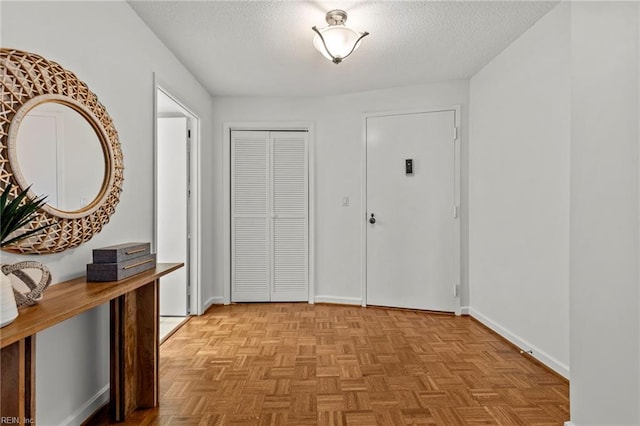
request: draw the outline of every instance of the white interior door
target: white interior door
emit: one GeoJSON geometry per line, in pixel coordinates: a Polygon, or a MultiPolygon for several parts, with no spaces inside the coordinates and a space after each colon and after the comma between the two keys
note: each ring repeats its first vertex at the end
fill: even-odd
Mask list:
{"type": "Polygon", "coordinates": [[[233,131],[231,138],[231,299],[235,302],[270,301],[308,301],[308,144],[306,132],[233,131]]]}
{"type": "Polygon", "coordinates": [[[272,182],[271,211],[272,220],[271,231],[272,239],[271,243],[272,253],[271,301],[308,301],[308,171],[307,132],[270,132],[272,182]]]}
{"type": "Polygon", "coordinates": [[[455,199],[455,111],[439,111],[435,112],[368,117],[366,123],[367,193],[366,304],[454,312],[454,298],[456,258],[455,229],[457,225],[455,199]],[[407,171],[407,160],[411,160],[412,171],[407,171]],[[376,223],[370,223],[372,216],[376,223]]]}
{"type": "Polygon", "coordinates": [[[270,177],[269,168],[269,132],[233,131],[231,141],[231,168],[232,172],[231,226],[232,292],[231,297],[233,302],[270,301],[270,285],[269,278],[271,272],[269,202],[270,177]]]}
{"type": "Polygon", "coordinates": [[[22,172],[32,184],[31,188],[36,195],[47,195],[47,204],[63,209],[64,173],[64,145],[63,122],[57,114],[36,114],[30,113],[24,117],[19,129],[19,135],[21,143],[17,145],[17,155],[22,172]],[[22,141],[29,141],[23,144],[22,141]]]}
{"type": "MultiPolygon", "coordinates": [[[[158,118],[157,159],[157,258],[158,262],[182,262],[188,265],[188,124],[186,116],[173,118],[158,118]]],[[[160,288],[160,316],[188,316],[188,302],[189,270],[188,266],[162,278],[160,288]]]]}

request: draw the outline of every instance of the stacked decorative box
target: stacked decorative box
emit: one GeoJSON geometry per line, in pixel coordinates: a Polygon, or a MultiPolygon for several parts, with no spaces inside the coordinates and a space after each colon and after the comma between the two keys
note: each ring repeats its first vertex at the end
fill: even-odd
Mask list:
{"type": "Polygon", "coordinates": [[[93,250],[93,263],[87,264],[87,281],[105,282],[106,281],[115,281],[123,279],[144,271],[155,268],[156,264],[156,253],[150,253],[150,243],[125,243],[93,250]]]}

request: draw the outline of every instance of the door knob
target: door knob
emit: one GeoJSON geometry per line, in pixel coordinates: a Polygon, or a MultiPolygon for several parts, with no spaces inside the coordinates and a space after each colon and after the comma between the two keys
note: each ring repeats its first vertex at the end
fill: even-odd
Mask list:
{"type": "Polygon", "coordinates": [[[373,224],[377,221],[376,220],[373,213],[372,213],[370,218],[369,219],[369,223],[373,224]]]}

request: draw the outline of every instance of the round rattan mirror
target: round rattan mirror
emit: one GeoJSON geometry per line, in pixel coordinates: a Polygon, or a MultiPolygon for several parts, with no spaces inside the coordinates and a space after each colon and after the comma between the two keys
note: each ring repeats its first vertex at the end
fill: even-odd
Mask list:
{"type": "MultiPolygon", "coordinates": [[[[0,52],[0,86],[1,90],[0,129],[0,193],[11,183],[11,197],[15,197],[19,192],[31,186],[29,198],[44,195],[57,200],[42,207],[25,229],[35,229],[44,225],[50,225],[45,230],[2,250],[20,253],[40,254],[60,252],[79,245],[93,237],[108,222],[118,203],[123,181],[123,157],[116,129],[109,115],[94,93],[70,71],[38,55],[22,51],[2,48],[0,52]],[[68,122],[82,122],[89,127],[66,151],[73,150],[77,163],[66,162],[57,169],[46,161],[56,162],[56,157],[47,152],[64,152],[65,148],[48,147],[46,140],[56,140],[47,129],[46,119],[37,124],[31,123],[27,132],[27,122],[42,116],[41,110],[52,111],[52,116],[75,116],[68,122]],[[76,188],[90,180],[94,183],[92,189],[70,191],[79,200],[77,204],[61,204],[55,194],[64,193],[62,189],[51,189],[49,195],[37,191],[52,180],[48,175],[33,177],[48,168],[53,169],[53,176],[77,174],[81,177],[66,186],[76,188]],[[26,134],[36,134],[40,145],[25,141],[26,134]],[[81,178],[89,170],[95,170],[96,175],[87,180],[81,178]],[[33,160],[27,167],[25,159],[33,160]],[[85,147],[91,154],[82,153],[85,147]]],[[[65,134],[74,134],[73,129],[66,129],[65,134]]],[[[60,128],[60,124],[52,124],[51,129],[60,128]]]]}

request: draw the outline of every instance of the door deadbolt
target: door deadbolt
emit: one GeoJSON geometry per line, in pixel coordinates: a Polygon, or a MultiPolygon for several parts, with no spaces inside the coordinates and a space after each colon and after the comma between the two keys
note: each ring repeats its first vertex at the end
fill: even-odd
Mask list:
{"type": "Polygon", "coordinates": [[[372,213],[370,218],[369,219],[369,223],[373,224],[376,223],[376,220],[373,213],[372,213]]]}

